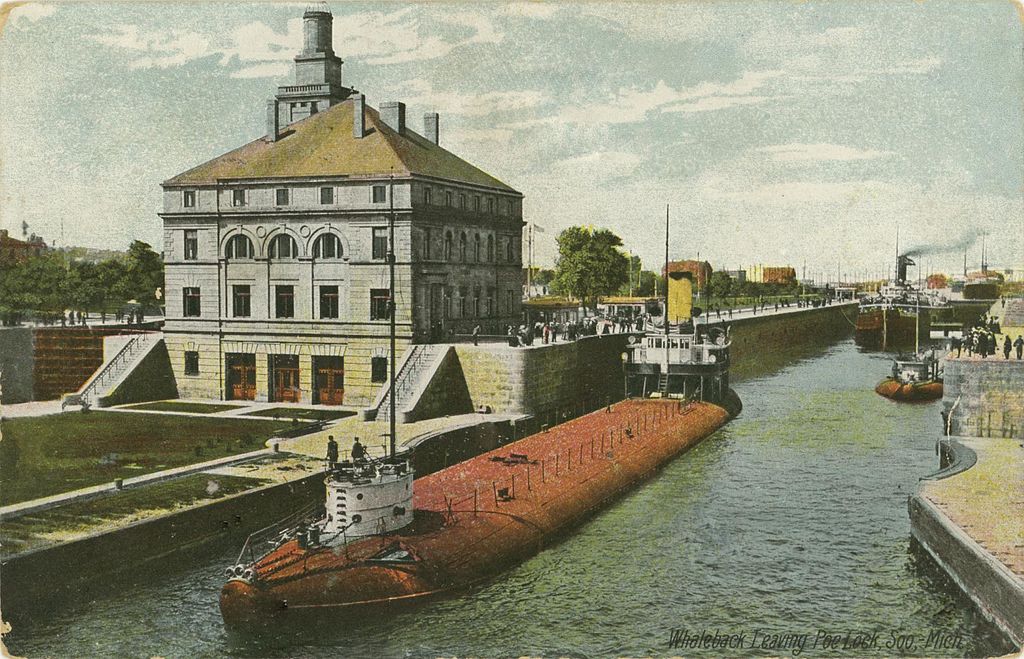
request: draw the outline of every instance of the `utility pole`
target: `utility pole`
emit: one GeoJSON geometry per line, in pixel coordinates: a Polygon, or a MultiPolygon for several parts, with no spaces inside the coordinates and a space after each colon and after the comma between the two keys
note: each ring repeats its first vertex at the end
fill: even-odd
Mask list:
{"type": "Polygon", "coordinates": [[[389,181],[389,199],[390,203],[389,226],[389,239],[387,259],[389,266],[389,277],[390,289],[389,293],[390,345],[390,364],[389,427],[390,457],[394,458],[396,451],[396,325],[395,284],[396,259],[395,254],[395,223],[393,189],[393,171],[389,181]]]}

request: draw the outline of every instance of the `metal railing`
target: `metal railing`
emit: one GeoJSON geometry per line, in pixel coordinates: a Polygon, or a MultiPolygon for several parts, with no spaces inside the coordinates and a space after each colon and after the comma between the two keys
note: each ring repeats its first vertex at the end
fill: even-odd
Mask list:
{"type": "Polygon", "coordinates": [[[149,343],[147,334],[140,334],[133,337],[116,353],[114,357],[102,366],[100,370],[86,385],[82,390],[65,398],[62,407],[71,404],[91,404],[91,397],[99,387],[108,385],[123,373],[123,367],[130,364],[130,359],[136,352],[136,348],[146,348],[149,343]]]}
{"type": "Polygon", "coordinates": [[[390,396],[396,395],[395,402],[397,407],[410,387],[417,383],[418,379],[414,376],[418,374],[419,368],[425,360],[435,356],[430,345],[422,344],[412,345],[412,352],[409,358],[404,362],[396,375],[396,382],[394,392],[389,386],[378,407],[378,418],[382,420],[389,420],[390,410],[390,396]]]}
{"type": "Polygon", "coordinates": [[[301,508],[284,518],[249,534],[237,558],[236,563],[242,563],[248,553],[250,565],[257,560],[254,548],[258,543],[269,543],[271,539],[296,526],[301,520],[315,516],[321,505],[318,501],[301,508]]]}

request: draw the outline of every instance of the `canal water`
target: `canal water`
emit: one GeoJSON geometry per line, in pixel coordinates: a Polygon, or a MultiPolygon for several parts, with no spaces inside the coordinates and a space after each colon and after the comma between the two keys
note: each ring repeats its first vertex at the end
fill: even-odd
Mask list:
{"type": "Polygon", "coordinates": [[[383,618],[352,622],[340,617],[257,637],[233,637],[224,632],[216,604],[224,567],[235,558],[230,554],[207,559],[185,571],[157,575],[127,592],[69,606],[18,625],[5,640],[11,652],[29,656],[255,656],[308,657],[567,656],[889,656],[991,656],[1013,650],[994,627],[986,623],[951,582],[911,540],[905,502],[920,476],[936,470],[935,439],[940,427],[939,404],[898,405],[873,394],[873,385],[890,370],[887,356],[863,352],[848,341],[803,351],[769,373],[748,372],[734,387],[744,401],[743,415],[636,490],[534,558],[474,590],[383,618]],[[668,645],[704,633],[738,636],[732,649],[668,645]],[[925,646],[932,634],[954,635],[951,650],[925,646]],[[835,648],[824,649],[822,634],[829,634],[835,648]]]}

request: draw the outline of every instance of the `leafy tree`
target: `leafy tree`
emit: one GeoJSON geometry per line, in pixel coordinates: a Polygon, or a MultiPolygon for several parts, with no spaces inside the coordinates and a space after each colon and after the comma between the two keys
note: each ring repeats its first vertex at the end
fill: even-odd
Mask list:
{"type": "Polygon", "coordinates": [[[727,273],[720,271],[712,273],[707,282],[706,288],[707,294],[709,298],[724,298],[731,294],[733,283],[732,279],[727,273]]]}
{"type": "Polygon", "coordinates": [[[604,229],[595,230],[583,227],[571,227],[561,232],[557,240],[559,253],[556,264],[554,284],[559,291],[579,299],[584,306],[595,307],[598,296],[613,294],[622,284],[627,282],[629,259],[620,249],[622,241],[616,234],[604,229]]]}
{"type": "Polygon", "coordinates": [[[163,288],[163,263],[159,254],[155,252],[149,244],[136,240],[131,243],[124,261],[124,269],[121,277],[115,287],[116,291],[126,300],[133,299],[146,306],[157,306],[156,290],[163,288]]]}

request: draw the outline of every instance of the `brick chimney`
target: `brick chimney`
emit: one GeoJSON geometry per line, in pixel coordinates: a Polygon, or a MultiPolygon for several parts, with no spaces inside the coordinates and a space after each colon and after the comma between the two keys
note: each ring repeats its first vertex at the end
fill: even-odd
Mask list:
{"type": "Polygon", "coordinates": [[[434,144],[439,144],[439,114],[435,112],[424,114],[424,137],[434,144]]]}
{"type": "Polygon", "coordinates": [[[359,139],[363,138],[366,134],[365,129],[365,96],[360,93],[352,95],[353,103],[353,137],[359,139]]]}
{"type": "Polygon", "coordinates": [[[380,117],[385,124],[398,133],[404,133],[405,125],[405,104],[400,102],[392,101],[383,103],[382,102],[379,112],[380,117]]]}
{"type": "Polygon", "coordinates": [[[266,128],[267,134],[265,139],[269,142],[275,142],[278,138],[280,132],[278,108],[278,104],[276,99],[271,99],[267,101],[266,112],[266,128]]]}

